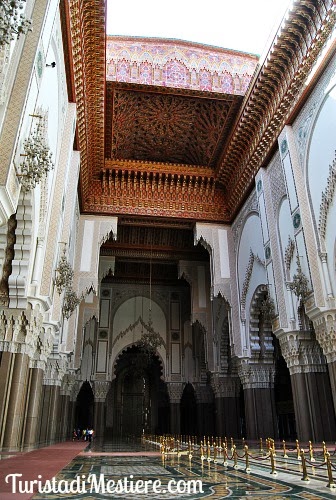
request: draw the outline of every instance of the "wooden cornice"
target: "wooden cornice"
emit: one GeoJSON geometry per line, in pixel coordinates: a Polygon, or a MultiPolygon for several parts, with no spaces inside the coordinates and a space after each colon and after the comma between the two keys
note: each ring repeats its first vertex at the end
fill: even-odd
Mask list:
{"type": "Polygon", "coordinates": [[[295,1],[273,43],[264,62],[257,72],[230,140],[223,155],[217,174],[217,180],[226,187],[227,199],[227,207],[232,218],[240,203],[250,189],[255,175],[272,148],[288,117],[292,112],[304,91],[304,84],[320,52],[331,33],[336,21],[335,0],[298,0],[295,1]]]}
{"type": "Polygon", "coordinates": [[[80,181],[82,207],[85,211],[85,202],[88,197],[94,166],[104,164],[104,117],[105,95],[105,58],[106,46],[105,23],[105,2],[101,0],[69,0],[75,87],[76,94],[78,139],[81,156],[81,183],[80,181]]]}

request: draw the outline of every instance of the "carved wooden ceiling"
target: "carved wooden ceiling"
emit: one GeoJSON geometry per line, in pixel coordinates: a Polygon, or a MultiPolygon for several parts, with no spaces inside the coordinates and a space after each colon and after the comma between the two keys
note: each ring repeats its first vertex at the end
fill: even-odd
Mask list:
{"type": "Polygon", "coordinates": [[[69,92],[77,104],[77,145],[81,153],[80,196],[82,213],[137,217],[154,217],[158,219],[231,223],[252,187],[255,174],[273,154],[278,135],[308,94],[305,82],[336,21],[334,0],[295,0],[263,63],[256,66],[257,60],[255,56],[182,42],[137,40],[105,37],[105,0],[62,0],[61,9],[69,92]],[[140,50],[147,55],[137,59],[140,50]]]}
{"type": "Polygon", "coordinates": [[[115,160],[119,159],[146,162],[158,162],[164,164],[185,164],[185,174],[188,174],[188,166],[197,167],[209,167],[214,170],[218,162],[242,101],[242,96],[217,94],[204,98],[200,92],[176,93],[173,88],[164,89],[157,87],[134,84],[121,84],[117,82],[107,82],[106,93],[105,136],[105,158],[115,160]]]}

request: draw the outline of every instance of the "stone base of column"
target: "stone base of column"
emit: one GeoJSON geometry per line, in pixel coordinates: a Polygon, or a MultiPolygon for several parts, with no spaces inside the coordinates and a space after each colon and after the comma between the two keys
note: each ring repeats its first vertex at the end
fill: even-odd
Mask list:
{"type": "Polygon", "coordinates": [[[180,403],[174,402],[170,402],[170,433],[173,434],[180,434],[181,430],[180,425],[180,403]]]}

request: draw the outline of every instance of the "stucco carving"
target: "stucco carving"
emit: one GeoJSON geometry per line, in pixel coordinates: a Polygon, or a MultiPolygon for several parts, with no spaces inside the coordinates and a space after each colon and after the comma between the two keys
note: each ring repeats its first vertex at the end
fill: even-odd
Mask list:
{"type": "Polygon", "coordinates": [[[181,383],[175,383],[169,382],[165,385],[167,385],[168,395],[169,393],[170,403],[180,404],[178,403],[180,403],[184,387],[185,384],[181,383]]]}
{"type": "Polygon", "coordinates": [[[329,167],[329,174],[327,180],[327,184],[321,198],[318,228],[321,236],[324,240],[326,234],[327,220],[329,209],[331,204],[332,204],[335,191],[336,187],[336,156],[332,163],[329,167]]]}
{"type": "Polygon", "coordinates": [[[328,363],[332,363],[336,361],[336,315],[335,311],[332,311],[322,314],[313,320],[314,328],[317,340],[321,346],[328,363]]]}
{"type": "Polygon", "coordinates": [[[252,389],[262,388],[266,389],[274,387],[275,371],[275,366],[272,364],[262,364],[260,363],[256,364],[250,363],[250,360],[246,359],[239,359],[238,362],[238,374],[244,389],[252,389]]]}
{"type": "Polygon", "coordinates": [[[253,190],[239,214],[235,221],[232,225],[233,238],[234,244],[234,249],[236,253],[239,241],[243,226],[245,222],[248,215],[252,212],[259,213],[258,206],[258,202],[256,192],[257,191],[253,190]]]}
{"type": "Polygon", "coordinates": [[[12,272],[8,279],[9,306],[23,308],[27,307],[27,297],[28,273],[32,251],[32,230],[33,226],[32,213],[32,193],[21,193],[16,216],[17,224],[15,232],[14,257],[12,261],[12,272]]]}
{"type": "Polygon", "coordinates": [[[250,255],[247,267],[245,273],[244,281],[243,283],[241,297],[241,305],[242,311],[245,311],[246,301],[246,297],[249,287],[250,281],[252,274],[254,264],[255,260],[257,262],[264,267],[265,267],[265,262],[257,255],[253,253],[252,249],[250,249],[250,255]]]}
{"type": "Polygon", "coordinates": [[[213,374],[211,378],[211,386],[214,392],[215,398],[221,398],[236,397],[239,395],[240,387],[240,381],[239,377],[226,376],[222,376],[219,374],[213,374]]]}
{"type": "Polygon", "coordinates": [[[267,169],[269,176],[270,189],[271,193],[271,198],[275,220],[278,218],[278,214],[279,206],[281,201],[287,194],[284,176],[279,152],[277,152],[267,169]]]}
{"type": "MultiPolygon", "coordinates": [[[[229,229],[227,226],[220,225],[196,223],[194,231],[194,235],[195,245],[200,242],[208,251],[210,256],[211,264],[210,269],[212,270],[211,275],[211,298],[220,296],[224,298],[227,302],[231,303],[231,295],[230,278],[222,278],[221,273],[221,251],[219,239],[219,231],[225,229],[228,233],[229,229]]],[[[228,249],[222,249],[224,253],[228,249]]]]}
{"type": "Polygon", "coordinates": [[[98,402],[105,402],[107,394],[111,386],[111,382],[109,381],[94,381],[93,386],[94,399],[98,402]]]}
{"type": "Polygon", "coordinates": [[[282,354],[286,362],[291,375],[297,373],[324,372],[326,371],[326,365],[322,350],[319,344],[314,340],[310,338],[307,338],[308,332],[298,331],[291,332],[285,332],[277,336],[279,340],[282,354]]]}
{"type": "Polygon", "coordinates": [[[307,144],[309,137],[309,132],[313,121],[320,108],[320,104],[325,98],[326,89],[335,75],[336,71],[336,61],[334,58],[331,63],[317,84],[307,103],[303,108],[293,126],[295,133],[298,146],[300,162],[303,169],[303,167],[307,144]]]}

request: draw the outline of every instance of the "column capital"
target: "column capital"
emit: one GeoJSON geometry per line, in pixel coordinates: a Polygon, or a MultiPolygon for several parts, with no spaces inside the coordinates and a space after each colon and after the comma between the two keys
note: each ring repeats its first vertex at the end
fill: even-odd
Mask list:
{"type": "Polygon", "coordinates": [[[238,376],[225,376],[218,374],[212,374],[211,381],[211,386],[213,390],[215,398],[233,397],[237,397],[239,395],[240,385],[240,381],[238,376]]]}
{"type": "Polygon", "coordinates": [[[336,311],[334,310],[324,312],[320,313],[317,317],[312,319],[317,340],[320,345],[327,360],[327,363],[331,363],[336,361],[336,311]]]}
{"type": "Polygon", "coordinates": [[[94,398],[95,402],[105,402],[108,393],[111,386],[111,382],[109,381],[94,381],[93,384],[92,391],[93,389],[94,398]]]}
{"type": "Polygon", "coordinates": [[[291,375],[298,373],[326,372],[326,364],[321,347],[318,342],[309,335],[307,331],[292,331],[290,332],[284,332],[278,335],[277,335],[280,345],[282,354],[286,362],[291,375]]]}
{"type": "Polygon", "coordinates": [[[185,384],[181,383],[177,383],[167,382],[167,388],[171,404],[172,403],[180,403],[184,387],[185,384]]]}
{"type": "Polygon", "coordinates": [[[275,372],[275,368],[274,364],[251,363],[249,359],[239,359],[238,362],[238,374],[244,389],[268,389],[274,387],[275,372]]]}
{"type": "Polygon", "coordinates": [[[211,389],[211,387],[204,385],[199,384],[195,384],[195,390],[197,402],[202,404],[211,403],[213,402],[213,393],[211,389]]]}

